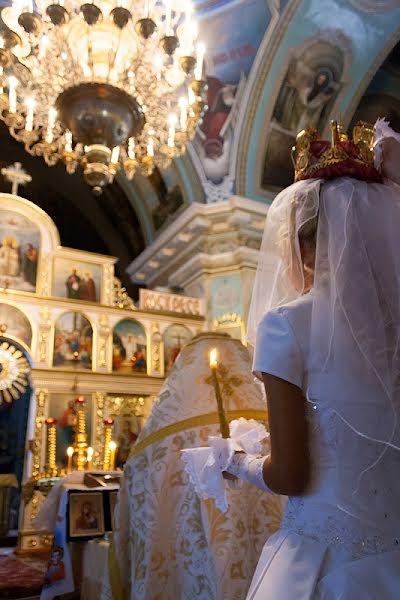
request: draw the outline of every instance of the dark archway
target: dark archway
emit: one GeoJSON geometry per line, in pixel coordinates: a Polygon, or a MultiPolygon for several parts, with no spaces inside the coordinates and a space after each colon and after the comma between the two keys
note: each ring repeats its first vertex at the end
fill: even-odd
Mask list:
{"type": "MultiPolygon", "coordinates": [[[[68,175],[63,165],[59,164],[49,168],[41,157],[33,157],[26,153],[23,146],[10,136],[5,125],[0,123],[0,168],[15,162],[21,162],[32,178],[31,182],[19,190],[20,194],[44,210],[54,221],[59,231],[62,245],[73,248],[116,256],[120,260],[116,266],[116,274],[121,280],[131,295],[135,296],[137,291],[126,274],[126,269],[131,262],[145,247],[143,235],[138,218],[129,200],[116,180],[105,189],[102,197],[95,197],[79,172],[73,175],[68,175]]],[[[11,185],[0,176],[0,191],[10,192],[11,185]]]]}

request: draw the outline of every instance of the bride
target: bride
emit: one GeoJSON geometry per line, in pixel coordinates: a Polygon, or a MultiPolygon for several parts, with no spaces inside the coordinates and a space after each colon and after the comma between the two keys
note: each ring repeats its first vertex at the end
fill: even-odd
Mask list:
{"type": "Polygon", "coordinates": [[[281,528],[265,545],[247,596],[247,600],[397,600],[400,596],[400,358],[400,180],[399,175],[400,137],[383,121],[378,121],[376,127],[376,182],[383,175],[383,183],[347,178],[301,180],[282,192],[273,203],[268,214],[250,317],[249,332],[250,342],[256,336],[254,370],[264,382],[268,401],[271,447],[271,454],[264,458],[236,452],[226,469],[228,475],[249,481],[261,488],[290,496],[281,528]]]}

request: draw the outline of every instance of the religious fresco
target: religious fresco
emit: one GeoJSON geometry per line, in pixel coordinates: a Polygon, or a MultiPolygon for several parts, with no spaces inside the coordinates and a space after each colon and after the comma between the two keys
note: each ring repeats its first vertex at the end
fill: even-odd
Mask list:
{"type": "Polygon", "coordinates": [[[92,344],[93,332],[92,327],[88,319],[82,314],[78,312],[68,312],[60,316],[57,321],[55,327],[53,362],[53,367],[61,367],[67,369],[92,369],[92,344]]]}
{"type": "Polygon", "coordinates": [[[207,49],[206,67],[208,88],[207,95],[208,110],[192,144],[200,160],[205,177],[214,184],[221,184],[228,175],[230,167],[230,159],[237,113],[248,75],[271,16],[267,2],[259,0],[246,0],[240,3],[224,2],[225,8],[206,13],[200,23],[201,38],[207,49]]]}
{"type": "Polygon", "coordinates": [[[164,348],[164,359],[165,373],[168,373],[172,368],[182,348],[193,336],[192,332],[184,325],[173,324],[168,327],[163,334],[164,348]]]}
{"type": "Polygon", "coordinates": [[[40,248],[40,232],[37,225],[19,213],[9,210],[0,210],[0,288],[5,288],[28,292],[35,292],[40,248]]]}
{"type": "Polygon", "coordinates": [[[240,273],[233,273],[228,275],[223,275],[214,277],[211,282],[211,294],[212,302],[211,315],[213,319],[220,317],[227,314],[237,314],[241,315],[242,311],[242,294],[241,287],[242,285],[240,273]]]}
{"type": "Polygon", "coordinates": [[[182,191],[179,185],[174,180],[176,176],[172,169],[166,170],[163,173],[156,167],[148,179],[153,188],[158,200],[158,205],[152,211],[152,219],[155,230],[160,229],[183,204],[184,200],[182,191]]]}
{"type": "Polygon", "coordinates": [[[98,302],[100,301],[102,267],[97,265],[65,258],[56,258],[54,263],[53,286],[53,295],[58,297],[67,298],[72,300],[98,302]]]}
{"type": "Polygon", "coordinates": [[[290,158],[291,149],[295,142],[296,135],[303,129],[309,127],[322,131],[328,118],[335,100],[342,86],[342,78],[344,70],[344,49],[337,43],[320,39],[315,39],[307,42],[303,48],[296,52],[289,62],[273,111],[265,154],[265,159],[262,186],[276,191],[289,185],[293,182],[293,169],[290,158]]]}
{"type": "Polygon", "coordinates": [[[118,372],[127,374],[138,373],[147,373],[147,341],[145,329],[140,323],[132,319],[123,319],[117,323],[113,331],[113,370],[118,372]]]}
{"type": "MultiPolygon", "coordinates": [[[[67,448],[74,445],[75,441],[75,427],[77,422],[76,399],[71,393],[51,393],[49,398],[48,409],[48,417],[52,417],[57,420],[56,429],[56,456],[57,466],[65,468],[67,465],[67,448]]],[[[91,445],[92,423],[91,424],[92,401],[91,395],[85,396],[86,431],[88,438],[88,444],[91,445]]]]}
{"type": "Polygon", "coordinates": [[[23,312],[11,305],[4,303],[0,303],[0,324],[6,327],[5,335],[16,339],[24,343],[27,347],[31,347],[32,337],[32,329],[29,320],[23,312]]]}

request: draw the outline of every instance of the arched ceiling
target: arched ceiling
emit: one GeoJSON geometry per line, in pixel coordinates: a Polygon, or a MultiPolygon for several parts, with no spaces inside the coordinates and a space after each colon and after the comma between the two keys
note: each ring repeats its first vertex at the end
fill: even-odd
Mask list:
{"type": "Polygon", "coordinates": [[[326,135],[331,118],[339,118],[345,127],[349,126],[355,114],[359,117],[368,115],[370,119],[385,115],[398,120],[399,93],[398,62],[399,48],[394,49],[400,38],[400,3],[393,0],[370,1],[366,0],[293,0],[281,16],[274,30],[264,37],[249,77],[238,120],[238,151],[235,163],[236,192],[241,195],[262,201],[271,201],[279,190],[291,183],[293,174],[290,162],[290,149],[294,142],[296,133],[306,126],[315,126],[326,135]]]}

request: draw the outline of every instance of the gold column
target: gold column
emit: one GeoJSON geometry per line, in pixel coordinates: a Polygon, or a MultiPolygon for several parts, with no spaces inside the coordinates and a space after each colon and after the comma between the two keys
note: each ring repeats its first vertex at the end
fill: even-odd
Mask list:
{"type": "Polygon", "coordinates": [[[75,401],[77,412],[77,418],[75,442],[75,449],[77,456],[77,470],[82,471],[86,469],[87,455],[87,445],[86,422],[85,406],[86,402],[84,397],[79,396],[75,401]]]}
{"type": "Polygon", "coordinates": [[[56,453],[56,425],[57,421],[54,417],[48,417],[45,421],[47,428],[47,435],[46,458],[46,474],[54,478],[57,474],[56,453]]]}
{"type": "Polygon", "coordinates": [[[103,470],[110,470],[110,460],[111,456],[110,443],[112,440],[112,432],[114,423],[114,419],[108,418],[104,420],[104,449],[103,470]]]}

